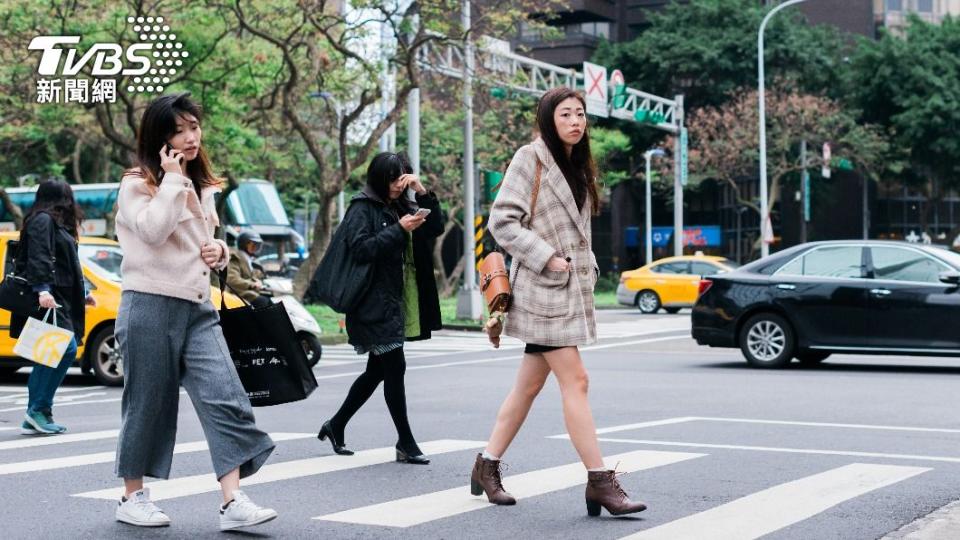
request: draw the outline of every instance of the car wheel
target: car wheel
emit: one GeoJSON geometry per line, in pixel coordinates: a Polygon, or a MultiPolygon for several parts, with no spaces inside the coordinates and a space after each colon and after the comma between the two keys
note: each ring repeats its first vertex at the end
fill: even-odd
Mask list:
{"type": "Polygon", "coordinates": [[[661,308],[661,302],[659,297],[656,292],[649,290],[644,290],[637,295],[637,305],[640,311],[645,314],[654,314],[661,308]]]}
{"type": "Polygon", "coordinates": [[[304,350],[308,361],[308,365],[312,368],[318,363],[322,355],[322,345],[316,336],[307,332],[302,331],[297,334],[298,340],[304,350]]]}
{"type": "Polygon", "coordinates": [[[123,359],[115,335],[114,324],[109,324],[97,333],[89,345],[88,352],[93,373],[97,380],[102,384],[108,386],[123,386],[123,359]]]}
{"type": "Polygon", "coordinates": [[[796,357],[802,365],[809,366],[817,365],[830,356],[831,353],[820,351],[805,351],[797,354],[796,357]]]}
{"type": "Polygon", "coordinates": [[[674,307],[671,307],[663,309],[669,314],[678,314],[681,309],[682,308],[674,307]]]}
{"type": "Polygon", "coordinates": [[[781,316],[771,313],[761,313],[750,318],[742,328],[739,340],[741,350],[747,361],[752,367],[763,368],[778,368],[783,367],[790,363],[794,349],[794,335],[789,323],[781,316]]]}

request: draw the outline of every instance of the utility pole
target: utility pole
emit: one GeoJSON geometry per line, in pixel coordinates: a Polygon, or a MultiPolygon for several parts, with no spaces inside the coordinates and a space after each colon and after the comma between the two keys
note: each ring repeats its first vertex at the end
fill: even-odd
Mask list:
{"type": "MultiPolygon", "coordinates": [[[[675,172],[674,185],[674,256],[679,256],[683,255],[684,238],[683,219],[683,192],[681,154],[685,149],[681,150],[681,135],[679,131],[676,135],[674,145],[674,168],[675,172]]],[[[675,111],[675,116],[677,120],[677,125],[682,127],[684,124],[684,95],[675,95],[676,106],[675,111]]]]}
{"type": "Polygon", "coordinates": [[[652,264],[652,200],[651,177],[651,159],[655,156],[659,157],[666,154],[661,148],[655,148],[644,152],[646,169],[645,180],[645,265],[652,264]]]}
{"type": "Polygon", "coordinates": [[[807,170],[807,142],[805,139],[801,141],[801,189],[800,234],[800,243],[807,243],[807,221],[809,221],[809,199],[810,195],[809,190],[809,174],[807,170]]]}
{"type": "Polygon", "coordinates": [[[477,287],[476,276],[474,244],[475,194],[473,130],[473,99],[474,53],[471,32],[471,0],[462,0],[462,26],[465,37],[464,47],[463,102],[465,115],[464,128],[463,178],[464,202],[464,217],[463,224],[464,256],[463,285],[458,295],[457,308],[457,319],[479,320],[482,314],[482,306],[480,293],[477,287]]]}
{"type": "Polygon", "coordinates": [[[758,34],[758,85],[759,107],[759,135],[760,157],[760,221],[761,243],[761,257],[769,256],[769,245],[766,240],[768,236],[772,236],[772,230],[767,230],[769,219],[766,141],[765,91],[764,50],[764,31],[771,18],[782,9],[805,1],[807,0],[787,0],[773,9],[763,18],[758,34]]]}

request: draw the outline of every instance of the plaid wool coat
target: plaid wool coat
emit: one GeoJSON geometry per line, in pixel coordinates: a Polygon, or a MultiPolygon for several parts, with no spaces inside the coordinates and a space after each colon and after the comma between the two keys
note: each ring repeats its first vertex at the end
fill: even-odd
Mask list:
{"type": "Polygon", "coordinates": [[[513,300],[504,324],[504,333],[528,343],[549,346],[580,346],[596,342],[596,327],[593,292],[599,273],[591,241],[591,201],[588,195],[582,209],[578,211],[574,195],[544,142],[539,137],[534,142],[519,149],[509,165],[499,192],[491,209],[488,227],[493,237],[512,257],[510,272],[513,300]],[[570,272],[557,272],[546,269],[547,262],[554,256],[571,259],[570,272]],[[536,168],[538,158],[542,165],[540,189],[533,216],[529,216],[536,168]]]}

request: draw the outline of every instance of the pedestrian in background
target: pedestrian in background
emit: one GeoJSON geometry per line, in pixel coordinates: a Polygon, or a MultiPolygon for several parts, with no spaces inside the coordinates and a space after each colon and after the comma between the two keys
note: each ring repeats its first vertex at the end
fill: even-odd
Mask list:
{"type": "Polygon", "coordinates": [[[230,289],[255,307],[265,307],[271,305],[271,300],[259,292],[263,290],[262,273],[253,267],[253,259],[261,250],[263,242],[262,238],[255,230],[244,230],[238,235],[236,243],[237,247],[230,250],[230,260],[228,265],[226,282],[230,289]]]}
{"type": "MultiPolygon", "coordinates": [[[[55,393],[65,378],[67,371],[75,362],[77,350],[85,333],[85,305],[96,306],[95,300],[86,293],[78,252],[79,229],[84,215],[77,205],[71,187],[63,181],[45,181],[38,187],[34,204],[24,220],[14,270],[15,275],[24,277],[38,296],[39,310],[30,316],[41,320],[48,309],[56,309],[56,326],[72,331],[75,335],[55,369],[35,363],[28,379],[28,402],[21,433],[28,435],[47,435],[64,433],[67,427],[54,422],[52,410],[55,393]]],[[[28,315],[15,313],[11,315],[10,336],[17,339],[25,326],[28,315]]]]}
{"type": "Polygon", "coordinates": [[[477,455],[471,477],[471,491],[475,496],[485,492],[491,503],[509,506],[517,502],[503,487],[499,462],[520,428],[551,371],[555,375],[561,390],[565,423],[573,444],[587,470],[586,504],[589,516],[599,516],[601,506],[616,516],[645,510],[645,504],[631,501],[622,488],[614,471],[604,467],[588,398],[588,376],[577,347],[597,341],[593,291],[600,271],[591,247],[591,216],[599,211],[598,177],[591,153],[584,99],[571,89],[562,87],[550,90],[539,99],[536,115],[539,138],[515,152],[490,213],[489,228],[496,241],[512,256],[511,280],[513,299],[504,324],[504,333],[524,341],[526,346],[515,384],[500,408],[492,434],[483,453],[477,455]]]}
{"type": "Polygon", "coordinates": [[[185,93],[156,98],[145,109],[138,134],[136,167],[124,174],[118,196],[117,234],[124,253],[122,264],[122,294],[115,332],[124,361],[124,386],[122,398],[122,420],[116,460],[116,474],[124,479],[125,494],[116,508],[116,520],[143,527],[168,526],[171,520],[150,500],[148,489],[143,487],[143,476],[168,479],[175,444],[180,386],[185,387],[201,423],[224,499],[218,510],[221,531],[261,524],[278,516],[274,510],[257,506],[239,488],[240,479],[256,473],[274,449],[273,440],[256,427],[252,408],[234,367],[219,324],[219,315],[210,300],[210,271],[226,268],[229,254],[225,243],[212,237],[218,221],[213,195],[221,190],[201,142],[201,110],[185,93]]]}
{"type": "Polygon", "coordinates": [[[429,339],[432,331],[442,327],[432,259],[432,243],[444,230],[437,196],[426,189],[403,155],[386,152],[374,157],[368,168],[366,186],[352,201],[339,227],[346,227],[349,235],[348,251],[360,264],[369,263],[374,267],[371,285],[356,307],[345,315],[349,342],[359,354],[368,354],[366,369],[353,383],[344,402],[334,416],[324,423],[318,435],[321,440],[329,438],[334,451],[344,456],[354,453],[345,447],[344,432],[348,422],[383,381],[385,400],[397,431],[396,460],[405,463],[428,464],[412,433],[408,420],[404,381],[406,364],[403,349],[404,341],[429,339]],[[415,193],[415,202],[406,196],[408,188],[415,193]]]}

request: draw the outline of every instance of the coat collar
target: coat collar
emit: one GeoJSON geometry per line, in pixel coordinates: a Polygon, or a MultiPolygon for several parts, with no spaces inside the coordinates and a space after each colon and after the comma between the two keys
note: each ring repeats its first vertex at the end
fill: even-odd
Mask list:
{"type": "Polygon", "coordinates": [[[582,210],[578,210],[574,195],[562,172],[554,159],[552,154],[543,139],[539,136],[532,145],[538,158],[542,164],[541,184],[549,186],[553,191],[576,226],[581,236],[588,240],[584,225],[584,220],[590,217],[583,212],[589,212],[589,200],[585,200],[582,210]]]}

